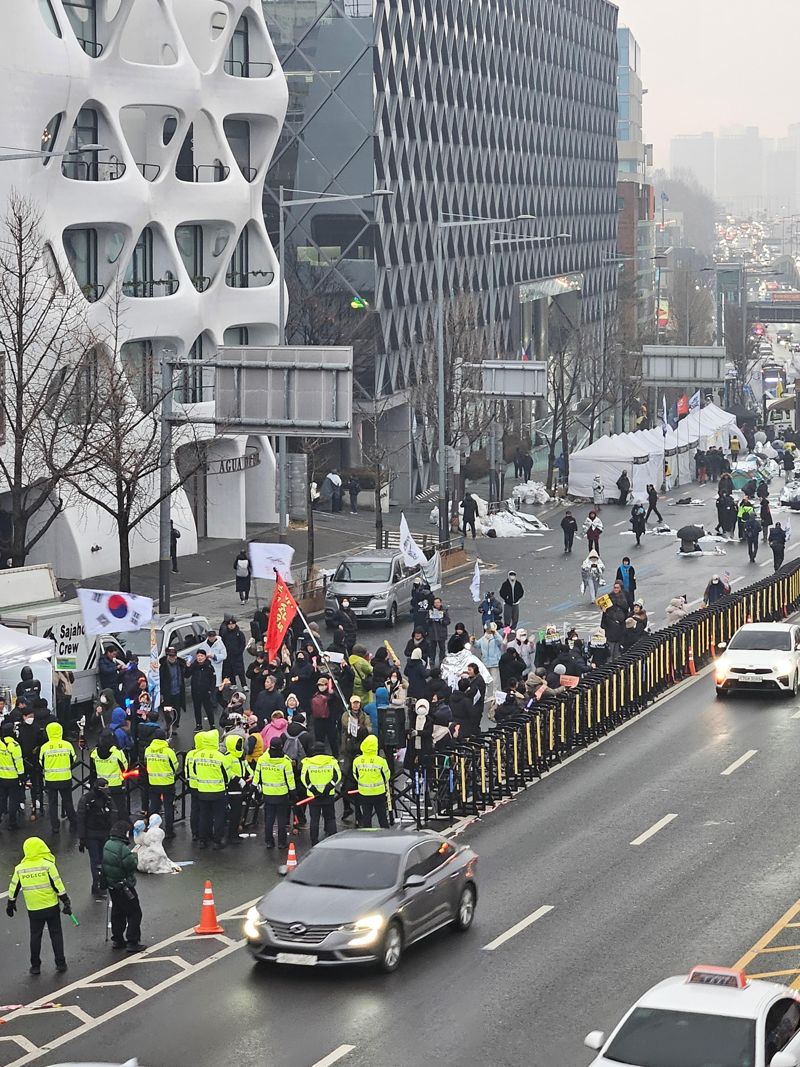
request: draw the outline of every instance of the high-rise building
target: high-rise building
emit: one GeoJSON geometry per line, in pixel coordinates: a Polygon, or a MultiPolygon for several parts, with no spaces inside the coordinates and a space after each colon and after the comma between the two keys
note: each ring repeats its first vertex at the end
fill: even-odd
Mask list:
{"type": "MultiPolygon", "coordinates": [[[[0,162],[0,218],[5,215],[12,189],[28,198],[45,243],[31,276],[44,286],[43,262],[54,283],[75,298],[75,317],[86,324],[86,332],[114,363],[134,402],[144,407],[159,388],[161,359],[186,361],[176,373],[174,401],[189,425],[176,430],[172,463],[180,470],[186,445],[203,456],[185,487],[173,495],[173,517],[184,550],[194,551],[198,535],[244,538],[247,522],[274,519],[274,457],[266,437],[218,436],[212,423],[213,372],[203,365],[220,344],[275,344],[279,341],[277,261],[264,225],[261,191],[286,108],[286,84],[270,42],[258,0],[157,0],[7,0],[0,43],[0,73],[7,90],[0,125],[4,156],[21,156],[0,162]]],[[[118,564],[116,521],[97,504],[75,502],[64,486],[34,519],[49,526],[28,559],[54,561],[58,574],[79,578],[114,570],[118,564]]],[[[158,558],[157,513],[155,509],[131,539],[133,565],[158,558]]],[[[9,514],[9,489],[0,477],[0,513],[9,514]]],[[[14,442],[7,431],[0,447],[6,465],[14,442]]],[[[93,390],[92,365],[87,359],[86,396],[93,390]]],[[[157,479],[150,475],[146,491],[157,494],[157,479]]],[[[34,486],[39,471],[26,472],[34,486]]]]}
{"type": "Polygon", "coordinates": [[[670,148],[670,164],[673,177],[678,177],[682,173],[690,173],[706,191],[713,194],[716,187],[715,173],[716,163],[715,135],[709,131],[701,134],[681,135],[672,138],[670,148]]]}
{"type": "MultiPolygon", "coordinates": [[[[278,235],[278,189],[360,196],[377,187],[392,190],[392,197],[286,208],[290,337],[356,344],[356,410],[381,402],[380,432],[397,475],[393,495],[402,500],[437,479],[434,435],[417,402],[418,383],[431,380],[434,305],[438,290],[474,301],[482,354],[547,356],[547,308],[568,288],[583,295],[579,320],[598,322],[602,297],[609,311],[615,307],[616,187],[616,7],[605,0],[486,0],[396,0],[263,0],[264,14],[290,88],[287,118],[267,180],[265,214],[272,239],[278,235]],[[517,243],[496,244],[495,225],[437,229],[455,216],[503,220],[536,215],[502,232],[522,235],[517,243]],[[435,276],[437,231],[443,236],[444,279],[435,276]]],[[[357,457],[358,440],[346,460],[357,457]]]]}
{"type": "Polygon", "coordinates": [[[654,197],[652,185],[647,181],[652,146],[643,143],[643,90],[641,50],[630,29],[622,26],[618,31],[618,59],[617,82],[618,108],[617,132],[618,142],[618,180],[619,220],[617,250],[621,258],[620,309],[626,342],[635,344],[647,336],[654,319],[655,279],[654,259],[655,247],[654,197]]]}
{"type": "Polygon", "coordinates": [[[745,216],[767,209],[764,194],[764,146],[757,127],[723,129],[716,141],[716,179],[715,194],[723,207],[735,214],[745,216]]]}

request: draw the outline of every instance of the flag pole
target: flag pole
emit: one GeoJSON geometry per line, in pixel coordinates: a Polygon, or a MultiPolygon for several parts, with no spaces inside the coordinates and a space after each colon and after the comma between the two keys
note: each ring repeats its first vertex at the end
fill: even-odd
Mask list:
{"type": "MultiPolygon", "coordinates": [[[[327,661],[326,656],[321,647],[305,616],[296,600],[295,601],[296,613],[303,623],[311,641],[328,669],[328,674],[342,702],[344,711],[348,710],[349,704],[344,695],[330,667],[330,663],[327,661]]],[[[277,567],[275,573],[277,580],[278,574],[277,567]]]]}

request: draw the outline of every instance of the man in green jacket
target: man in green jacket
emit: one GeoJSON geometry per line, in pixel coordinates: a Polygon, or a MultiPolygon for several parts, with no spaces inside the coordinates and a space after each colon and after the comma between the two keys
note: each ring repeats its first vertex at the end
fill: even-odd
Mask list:
{"type": "Polygon", "coordinates": [[[129,823],[120,820],[113,825],[110,836],[103,849],[102,866],[111,901],[111,912],[112,946],[117,949],[126,948],[128,953],[134,953],[146,948],[140,941],[140,931],[142,914],[136,887],[137,858],[128,845],[129,823]]]}

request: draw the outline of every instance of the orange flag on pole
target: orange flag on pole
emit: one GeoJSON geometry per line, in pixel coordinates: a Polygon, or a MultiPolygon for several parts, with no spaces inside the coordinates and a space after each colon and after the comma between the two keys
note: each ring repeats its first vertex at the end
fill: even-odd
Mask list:
{"type": "Polygon", "coordinates": [[[265,650],[269,660],[273,659],[279,650],[298,611],[298,606],[282,577],[276,571],[276,581],[275,590],[270,610],[265,641],[265,650]]]}

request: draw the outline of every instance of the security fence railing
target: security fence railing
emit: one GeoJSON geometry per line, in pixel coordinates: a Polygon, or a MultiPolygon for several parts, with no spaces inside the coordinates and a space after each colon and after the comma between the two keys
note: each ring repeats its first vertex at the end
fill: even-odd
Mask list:
{"type": "Polygon", "coordinates": [[[417,755],[408,771],[393,780],[393,809],[396,817],[414,821],[418,827],[441,826],[470,815],[478,815],[510,797],[573,752],[607,734],[642,711],[675,683],[707,664],[744,622],[780,621],[800,606],[800,560],[786,565],[780,571],[718,601],[715,605],[698,609],[675,624],[649,634],[611,664],[583,675],[577,686],[509,716],[493,730],[455,744],[446,751],[417,755]]]}

